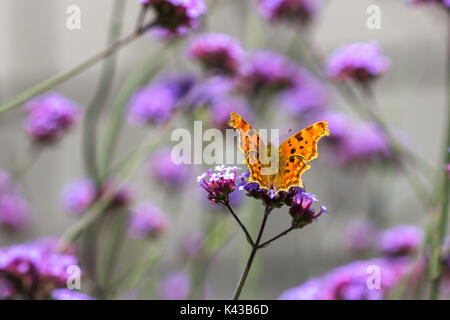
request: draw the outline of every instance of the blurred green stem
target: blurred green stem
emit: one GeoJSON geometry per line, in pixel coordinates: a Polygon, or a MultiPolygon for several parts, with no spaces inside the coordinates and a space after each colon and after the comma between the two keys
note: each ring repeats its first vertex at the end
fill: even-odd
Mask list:
{"type": "Polygon", "coordinates": [[[449,205],[449,195],[450,187],[448,174],[445,168],[446,164],[450,163],[450,85],[450,10],[447,13],[447,61],[446,87],[447,97],[447,108],[446,125],[447,129],[446,136],[445,147],[443,151],[444,156],[441,165],[442,176],[441,197],[441,208],[439,220],[437,227],[437,231],[438,235],[431,250],[432,268],[436,273],[432,272],[432,279],[431,284],[430,299],[434,300],[439,298],[439,292],[440,282],[442,275],[442,267],[440,262],[441,256],[441,246],[444,241],[447,229],[449,205]]]}
{"type": "Polygon", "coordinates": [[[250,270],[254,259],[257,252],[260,248],[259,246],[264,231],[268,216],[272,210],[272,208],[270,207],[265,207],[264,215],[258,234],[255,244],[252,247],[252,249],[246,265],[244,270],[242,274],[233,296],[233,300],[238,300],[245,284],[250,270]]]}
{"type": "Polygon", "coordinates": [[[25,152],[21,155],[19,159],[17,159],[11,173],[14,180],[19,181],[22,179],[37,159],[42,150],[42,146],[37,143],[31,142],[25,152]]]}
{"type": "Polygon", "coordinates": [[[98,53],[76,66],[69,70],[40,83],[33,87],[21,93],[12,99],[0,105],[0,113],[8,111],[22,104],[32,97],[40,94],[51,89],[56,86],[61,84],[74,77],[104,59],[114,54],[119,50],[137,39],[151,29],[155,24],[152,22],[147,24],[142,28],[134,32],[122,39],[116,42],[107,48],[98,53]]]}
{"type": "MultiPolygon", "coordinates": [[[[97,140],[97,127],[101,112],[105,104],[113,82],[116,68],[117,55],[113,55],[104,61],[102,68],[98,85],[94,96],[86,112],[83,136],[83,151],[85,163],[85,167],[89,176],[99,183],[99,174],[97,164],[97,156],[96,152],[97,140]]],[[[117,41],[120,36],[122,28],[122,24],[125,10],[125,0],[115,0],[114,2],[108,35],[107,46],[111,45],[117,41]]]]}
{"type": "Polygon", "coordinates": [[[121,87],[111,107],[111,111],[107,119],[104,137],[100,154],[99,168],[102,179],[106,176],[113,158],[119,135],[121,131],[124,118],[124,110],[130,98],[135,90],[146,82],[160,69],[162,60],[166,57],[165,52],[168,47],[163,47],[150,56],[150,57],[145,63],[140,65],[134,70],[121,87]]]}

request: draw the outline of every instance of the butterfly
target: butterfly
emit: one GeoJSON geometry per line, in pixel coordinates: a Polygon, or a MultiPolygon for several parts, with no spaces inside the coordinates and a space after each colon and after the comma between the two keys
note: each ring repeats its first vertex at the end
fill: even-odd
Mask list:
{"type": "Polygon", "coordinates": [[[269,140],[266,147],[256,131],[237,113],[232,112],[228,125],[236,130],[239,136],[238,148],[245,154],[245,162],[250,172],[248,182],[253,182],[259,184],[260,188],[270,191],[272,189],[276,194],[281,191],[287,191],[292,187],[299,187],[304,189],[303,183],[301,178],[302,174],[310,168],[309,162],[318,157],[317,148],[317,143],[322,137],[331,135],[326,121],[318,122],[296,133],[281,143],[278,150],[269,140]]]}

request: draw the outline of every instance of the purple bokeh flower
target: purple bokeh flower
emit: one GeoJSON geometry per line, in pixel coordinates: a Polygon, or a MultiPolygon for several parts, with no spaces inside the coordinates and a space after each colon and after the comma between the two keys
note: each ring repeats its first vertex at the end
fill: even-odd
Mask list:
{"type": "Polygon", "coordinates": [[[51,250],[46,242],[35,241],[37,242],[14,245],[0,248],[0,276],[9,279],[15,286],[17,291],[29,298],[40,299],[44,299],[48,297],[54,289],[65,286],[71,274],[69,268],[77,265],[78,261],[74,255],[65,253],[61,253],[51,250]]]}
{"type": "Polygon", "coordinates": [[[422,243],[423,235],[423,230],[417,226],[409,225],[397,225],[380,233],[377,237],[377,248],[384,254],[389,257],[398,257],[409,256],[416,252],[422,243]]]}
{"type": "Polygon", "coordinates": [[[358,253],[368,250],[372,247],[374,241],[375,235],[375,229],[372,223],[367,220],[362,219],[358,219],[350,222],[347,227],[345,231],[344,238],[346,246],[353,252],[358,253]]]}
{"type": "Polygon", "coordinates": [[[64,209],[68,212],[74,215],[78,216],[85,212],[91,205],[97,197],[97,192],[95,182],[87,178],[83,178],[70,182],[64,186],[61,197],[61,201],[64,209]]]}
{"type": "Polygon", "coordinates": [[[0,276],[0,300],[11,299],[15,298],[17,294],[17,291],[13,283],[7,279],[3,277],[0,276]]]}
{"type": "Polygon", "coordinates": [[[31,224],[32,210],[29,204],[22,195],[20,186],[13,181],[9,173],[0,169],[0,227],[8,232],[17,232],[25,229],[31,224]]]}
{"type": "Polygon", "coordinates": [[[31,216],[31,209],[27,201],[21,196],[17,194],[0,194],[0,226],[5,229],[11,231],[15,231],[20,230],[24,228],[29,224],[31,216]]]}
{"type": "Polygon", "coordinates": [[[64,288],[60,289],[53,290],[53,291],[51,295],[54,300],[95,300],[95,299],[85,294],[81,293],[77,291],[64,288]]]}
{"type": "Polygon", "coordinates": [[[190,58],[200,63],[205,69],[214,73],[234,74],[238,71],[243,54],[243,50],[239,42],[226,34],[206,33],[198,36],[192,41],[188,49],[188,54],[190,58]]]}
{"type": "Polygon", "coordinates": [[[27,114],[24,125],[25,130],[30,137],[35,141],[44,142],[52,142],[58,139],[67,131],[74,126],[80,116],[80,111],[77,104],[57,93],[47,93],[34,98],[25,103],[24,107],[27,114]]]}
{"type": "Polygon", "coordinates": [[[169,223],[168,219],[165,213],[158,208],[154,206],[151,202],[146,201],[141,203],[137,205],[133,208],[131,210],[128,228],[128,232],[131,237],[138,238],[157,238],[163,234],[168,229],[169,223]]]}
{"type": "Polygon", "coordinates": [[[312,278],[303,284],[295,288],[289,289],[282,293],[278,299],[281,300],[322,300],[322,287],[323,285],[321,279],[312,278]]]}
{"type": "Polygon", "coordinates": [[[290,115],[301,117],[306,116],[314,112],[322,111],[326,104],[328,99],[328,94],[325,86],[316,79],[307,71],[304,71],[299,73],[294,86],[290,89],[285,91],[280,97],[282,105],[290,115]]]}
{"type": "Polygon", "coordinates": [[[168,77],[151,83],[137,91],[133,96],[130,101],[128,109],[128,121],[134,125],[141,125],[158,124],[166,122],[172,117],[173,113],[176,109],[179,101],[190,89],[194,83],[194,78],[184,74],[176,77],[168,77]]]}
{"type": "Polygon", "coordinates": [[[179,272],[174,272],[164,277],[161,281],[158,292],[161,299],[166,300],[184,300],[188,298],[191,288],[191,281],[189,277],[186,273],[182,271],[177,271],[179,272]]]}
{"type": "Polygon", "coordinates": [[[318,11],[319,7],[319,0],[257,0],[261,14],[270,21],[275,22],[286,22],[302,26],[305,26],[311,23],[318,11]]]}
{"type": "Polygon", "coordinates": [[[183,258],[187,260],[190,259],[197,259],[203,256],[205,247],[204,249],[205,234],[202,232],[193,232],[195,233],[188,234],[184,239],[182,243],[182,254],[183,258]]]}
{"type": "Polygon", "coordinates": [[[148,161],[147,166],[147,171],[151,177],[155,177],[158,181],[160,183],[166,187],[172,189],[180,189],[185,183],[187,177],[189,173],[188,167],[184,164],[177,164],[173,162],[171,154],[171,149],[161,149],[152,154],[148,161]]]}
{"type": "Polygon", "coordinates": [[[111,178],[107,178],[101,186],[97,187],[95,182],[88,178],[80,178],[66,184],[63,189],[61,195],[61,202],[64,209],[69,213],[75,216],[79,216],[85,212],[98,198],[112,196],[108,209],[124,207],[128,206],[132,201],[134,197],[134,193],[130,186],[126,185],[119,187],[117,183],[111,178]]]}
{"type": "Polygon", "coordinates": [[[210,169],[201,175],[197,177],[197,182],[200,182],[200,187],[204,189],[208,194],[208,198],[211,202],[215,204],[224,204],[229,201],[229,196],[236,188],[236,182],[238,178],[236,171],[240,169],[236,167],[226,167],[223,165],[219,166],[215,166],[214,170],[210,169]]]}
{"type": "Polygon", "coordinates": [[[250,121],[255,117],[248,104],[242,98],[235,96],[224,96],[220,97],[217,97],[211,101],[210,108],[209,110],[212,126],[221,130],[225,130],[229,121],[231,112],[235,112],[239,114],[244,118],[250,121]]]}
{"type": "Polygon", "coordinates": [[[369,85],[369,82],[386,72],[390,66],[390,60],[382,54],[379,44],[375,41],[358,43],[343,46],[334,52],[329,58],[327,64],[327,73],[329,77],[335,80],[350,80],[365,86],[369,85]]]}
{"type": "Polygon", "coordinates": [[[407,0],[407,3],[410,4],[419,6],[422,5],[442,5],[447,8],[450,8],[450,0],[407,0]]]}
{"type": "Polygon", "coordinates": [[[248,55],[242,64],[239,77],[239,87],[245,92],[256,93],[265,88],[273,90],[279,90],[289,88],[295,85],[299,70],[297,65],[286,57],[277,53],[270,51],[258,51],[248,55]]]}
{"type": "Polygon", "coordinates": [[[195,29],[200,25],[200,18],[207,10],[206,6],[203,0],[137,0],[141,3],[146,3],[153,8],[156,14],[155,20],[156,30],[161,36],[168,37],[182,36],[188,33],[190,30],[195,29]]]}
{"type": "Polygon", "coordinates": [[[391,261],[382,259],[374,259],[365,261],[356,261],[346,265],[337,268],[322,276],[312,279],[297,287],[287,290],[281,295],[279,299],[286,300],[301,300],[305,299],[324,300],[379,300],[385,298],[387,293],[401,280],[406,273],[407,268],[407,264],[403,262],[399,263],[392,263],[391,261]],[[374,276],[374,272],[378,272],[379,278],[379,284],[374,276]]]}
{"type": "Polygon", "coordinates": [[[329,112],[320,113],[314,116],[309,122],[314,122],[318,120],[323,121],[327,121],[329,127],[333,134],[325,143],[325,145],[333,148],[333,164],[344,165],[364,164],[378,160],[390,160],[392,157],[392,152],[388,138],[385,133],[377,124],[370,122],[359,123],[342,113],[333,112],[329,112]]]}

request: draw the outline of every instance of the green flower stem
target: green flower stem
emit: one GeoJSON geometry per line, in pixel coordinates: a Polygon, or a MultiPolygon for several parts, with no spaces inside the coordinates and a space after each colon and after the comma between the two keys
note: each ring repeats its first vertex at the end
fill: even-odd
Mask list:
{"type": "Polygon", "coordinates": [[[108,116],[100,154],[99,157],[99,170],[103,179],[107,175],[110,165],[113,159],[114,153],[122,127],[124,119],[124,110],[130,98],[134,91],[152,78],[162,66],[162,60],[166,57],[165,53],[169,47],[165,46],[158,50],[143,64],[138,66],[131,74],[120,89],[111,107],[111,111],[108,116]]]}
{"type": "Polygon", "coordinates": [[[233,300],[238,300],[245,284],[250,270],[254,259],[259,248],[260,243],[268,217],[273,208],[267,207],[265,209],[264,215],[258,234],[255,244],[252,247],[252,249],[244,270],[242,274],[233,296],[233,300]]]}
{"type": "Polygon", "coordinates": [[[52,88],[63,83],[79,74],[104,59],[116,53],[117,51],[131,43],[137,39],[147,31],[151,29],[155,24],[152,22],[122,39],[88,59],[71,69],[59,75],[53,77],[21,93],[12,99],[0,105],[0,113],[8,111],[22,104],[32,97],[40,94],[51,89],[52,88]]]}
{"type": "Polygon", "coordinates": [[[287,235],[290,232],[296,228],[293,226],[290,227],[276,236],[266,241],[258,247],[259,249],[264,248],[271,244],[274,241],[278,239],[283,236],[287,235]]]}
{"type": "Polygon", "coordinates": [[[224,205],[229,211],[233,217],[237,222],[241,228],[244,232],[246,236],[247,240],[251,246],[254,246],[255,244],[252,238],[247,229],[240,219],[233,210],[231,206],[230,207],[229,198],[225,203],[224,205]]]}
{"type": "Polygon", "coordinates": [[[42,147],[40,144],[32,142],[26,150],[20,157],[16,162],[11,172],[12,176],[16,181],[20,181],[25,175],[38,158],[42,151],[42,147]]]}
{"type": "MultiPolygon", "coordinates": [[[[103,63],[99,82],[94,96],[87,110],[85,117],[85,122],[83,134],[83,150],[85,163],[85,167],[89,176],[93,178],[97,183],[100,183],[99,178],[100,178],[97,165],[97,156],[96,152],[97,140],[97,128],[99,119],[103,108],[105,104],[112,85],[116,69],[117,55],[113,55],[103,63]]],[[[108,36],[107,45],[111,45],[119,39],[121,33],[125,8],[125,0],[115,0],[113,7],[108,36]]]]}
{"type": "Polygon", "coordinates": [[[437,241],[433,241],[434,244],[431,253],[432,282],[431,283],[430,299],[434,300],[439,298],[439,289],[442,276],[442,266],[440,265],[441,253],[441,246],[445,238],[447,230],[449,203],[449,197],[450,185],[447,171],[443,169],[446,164],[450,163],[450,154],[449,150],[450,146],[450,12],[447,12],[447,76],[446,80],[447,100],[447,112],[446,123],[447,129],[445,146],[442,167],[442,173],[441,202],[439,221],[437,225],[437,232],[438,234],[437,241]]]}

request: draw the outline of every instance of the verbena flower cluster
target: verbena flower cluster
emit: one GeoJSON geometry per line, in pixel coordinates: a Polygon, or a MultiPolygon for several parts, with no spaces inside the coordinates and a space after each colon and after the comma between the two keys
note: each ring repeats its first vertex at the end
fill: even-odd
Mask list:
{"type": "Polygon", "coordinates": [[[53,290],[65,287],[71,274],[70,267],[77,266],[78,262],[77,258],[71,251],[60,253],[56,251],[56,240],[39,240],[34,242],[9,246],[0,248],[0,278],[7,282],[7,289],[11,296],[17,297],[39,299],[45,299],[51,296],[53,290]]]}
{"type": "Polygon", "coordinates": [[[29,100],[24,106],[25,110],[27,114],[24,125],[25,131],[34,141],[41,142],[53,142],[59,139],[66,132],[75,125],[79,118],[81,113],[77,104],[57,93],[47,93],[29,100]]]}
{"type": "Polygon", "coordinates": [[[92,179],[86,178],[80,178],[66,184],[63,189],[61,195],[61,202],[64,209],[69,213],[75,216],[79,216],[85,212],[95,201],[105,195],[115,194],[112,197],[109,208],[124,207],[131,203],[134,196],[132,191],[129,186],[118,187],[116,182],[112,179],[107,179],[99,188],[92,179]]]}
{"type": "Polygon", "coordinates": [[[156,30],[161,36],[166,37],[184,36],[190,31],[199,27],[201,16],[206,13],[207,9],[203,0],[138,0],[138,2],[147,4],[155,11],[156,15],[155,22],[156,30]]]}
{"type": "Polygon", "coordinates": [[[261,14],[270,21],[275,22],[284,22],[291,23],[295,25],[305,26],[311,23],[317,15],[319,7],[319,0],[257,0],[261,14]]]}
{"type": "Polygon", "coordinates": [[[407,270],[406,265],[399,265],[383,259],[373,259],[364,261],[356,261],[338,268],[320,277],[314,278],[297,287],[285,291],[279,298],[281,300],[379,300],[385,298],[389,293],[401,280],[407,270]],[[377,283],[368,284],[368,270],[375,267],[380,269],[380,279],[379,288],[375,287],[377,283]]]}
{"type": "Polygon", "coordinates": [[[391,63],[389,59],[382,54],[380,46],[377,42],[373,41],[372,42],[358,43],[343,46],[334,52],[329,58],[327,64],[327,73],[330,78],[337,80],[350,80],[362,85],[366,86],[374,79],[386,72],[389,68],[391,63]]]}
{"type": "Polygon", "coordinates": [[[152,203],[147,201],[138,204],[131,209],[129,223],[128,228],[128,232],[131,237],[138,238],[158,238],[162,234],[167,231],[169,224],[168,217],[159,208],[155,207],[152,203]]]}
{"type": "Polygon", "coordinates": [[[128,118],[129,122],[135,125],[141,125],[160,124],[168,121],[179,106],[180,101],[189,90],[193,84],[193,80],[191,77],[184,75],[165,78],[149,84],[135,93],[130,102],[128,112],[128,118]]]}
{"type": "Polygon", "coordinates": [[[22,194],[21,189],[13,180],[9,173],[0,169],[0,228],[9,232],[15,232],[23,230],[30,225],[32,215],[32,211],[29,204],[22,194]]]}
{"type": "Polygon", "coordinates": [[[235,74],[239,69],[243,54],[243,50],[238,41],[227,35],[214,33],[206,33],[198,36],[192,41],[188,49],[188,54],[190,58],[198,62],[207,70],[216,73],[235,74]]]}

